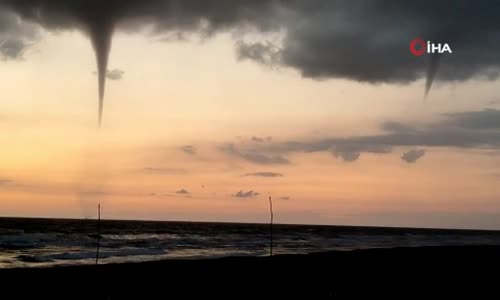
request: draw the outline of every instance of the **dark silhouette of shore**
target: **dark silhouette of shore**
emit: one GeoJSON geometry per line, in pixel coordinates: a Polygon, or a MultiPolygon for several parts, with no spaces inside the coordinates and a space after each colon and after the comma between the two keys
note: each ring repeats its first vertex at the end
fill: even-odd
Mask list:
{"type": "Polygon", "coordinates": [[[253,299],[284,298],[314,299],[323,298],[343,299],[358,297],[395,296],[401,299],[417,296],[422,298],[460,296],[476,299],[485,294],[499,294],[497,273],[500,265],[500,246],[457,246],[358,250],[346,252],[333,252],[304,255],[276,255],[272,257],[233,257],[204,260],[169,260],[153,262],[26,269],[0,269],[0,278],[3,291],[13,291],[17,298],[46,299],[179,299],[229,298],[236,299],[249,298],[253,299]]]}

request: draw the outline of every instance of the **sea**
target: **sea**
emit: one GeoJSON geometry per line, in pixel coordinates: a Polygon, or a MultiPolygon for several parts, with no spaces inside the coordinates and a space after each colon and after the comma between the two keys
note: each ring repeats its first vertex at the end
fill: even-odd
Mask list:
{"type": "MultiPolygon", "coordinates": [[[[269,224],[203,223],[193,222],[123,221],[102,220],[100,224],[100,235],[96,220],[0,218],[0,268],[28,268],[96,264],[97,240],[99,240],[99,264],[151,261],[169,259],[202,259],[232,256],[266,256],[270,254],[271,228],[269,224]]],[[[358,249],[435,246],[478,245],[500,245],[500,231],[393,228],[348,226],[274,225],[272,229],[273,254],[303,254],[328,251],[350,251],[358,249]]]]}

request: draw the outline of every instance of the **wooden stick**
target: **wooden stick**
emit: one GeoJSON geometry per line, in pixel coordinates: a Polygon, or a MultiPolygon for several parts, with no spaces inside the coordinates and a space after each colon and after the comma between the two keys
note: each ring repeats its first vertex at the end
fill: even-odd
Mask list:
{"type": "Polygon", "coordinates": [[[102,205],[98,204],[98,214],[97,231],[97,242],[96,259],[96,265],[98,264],[99,260],[100,243],[101,233],[100,227],[101,211],[101,206],[102,205]]]}
{"type": "Polygon", "coordinates": [[[274,255],[273,254],[273,221],[274,217],[273,210],[272,200],[271,196],[269,196],[270,214],[270,256],[274,255]]]}

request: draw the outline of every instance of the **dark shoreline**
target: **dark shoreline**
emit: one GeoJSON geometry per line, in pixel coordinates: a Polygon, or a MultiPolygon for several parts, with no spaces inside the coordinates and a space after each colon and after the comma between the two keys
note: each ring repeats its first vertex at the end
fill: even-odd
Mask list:
{"type": "Polygon", "coordinates": [[[277,255],[273,257],[234,257],[200,260],[172,260],[138,263],[24,269],[0,269],[0,279],[3,286],[18,290],[21,296],[28,296],[31,292],[39,299],[68,297],[67,291],[71,291],[71,299],[166,299],[173,295],[175,299],[191,297],[205,298],[209,296],[258,299],[273,296],[280,298],[303,297],[307,299],[324,298],[351,298],[355,296],[397,296],[402,299],[417,295],[427,298],[433,296],[468,295],[475,298],[486,293],[500,294],[498,286],[498,272],[500,265],[500,246],[458,246],[454,247],[428,247],[360,250],[341,252],[330,252],[302,255],[277,255]]]}

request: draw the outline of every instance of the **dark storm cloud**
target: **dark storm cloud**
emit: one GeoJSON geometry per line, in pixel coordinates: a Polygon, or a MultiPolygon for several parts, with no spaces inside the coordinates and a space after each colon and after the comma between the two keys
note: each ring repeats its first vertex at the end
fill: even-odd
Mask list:
{"type": "Polygon", "coordinates": [[[258,196],[260,194],[252,190],[246,191],[241,190],[234,194],[233,197],[240,198],[253,198],[258,196]]]}
{"type": "Polygon", "coordinates": [[[21,58],[25,50],[28,46],[23,40],[15,39],[7,39],[1,42],[0,43],[0,52],[4,59],[17,59],[21,58]]]}
{"type": "Polygon", "coordinates": [[[28,47],[38,40],[38,31],[37,27],[29,23],[23,22],[19,16],[11,12],[0,10],[0,59],[20,59],[28,47]]]}
{"type": "Polygon", "coordinates": [[[403,154],[401,157],[402,160],[408,163],[414,163],[425,155],[425,150],[421,149],[414,149],[404,153],[403,154]]]}
{"type": "Polygon", "coordinates": [[[277,1],[258,0],[254,1],[234,1],[220,0],[210,1],[188,0],[109,0],[105,1],[97,0],[0,0],[0,4],[4,5],[8,9],[21,15],[26,19],[31,20],[50,30],[82,29],[87,30],[91,26],[104,20],[118,24],[124,31],[131,31],[136,30],[147,24],[153,25],[157,33],[172,32],[185,32],[189,31],[198,32],[209,35],[221,30],[226,30],[241,26],[252,26],[264,31],[270,30],[277,26],[273,20],[266,17],[273,14],[278,7],[277,1]]]}
{"type": "Polygon", "coordinates": [[[500,53],[491,50],[500,47],[500,24],[496,20],[500,10],[500,3],[493,1],[432,1],[428,0],[416,1],[383,0],[379,1],[326,1],[296,1],[291,4],[291,15],[295,16],[294,21],[286,24],[287,31],[279,51],[273,43],[259,42],[238,44],[239,56],[267,64],[278,64],[295,68],[301,72],[303,76],[317,78],[346,78],[358,81],[375,83],[384,82],[407,83],[422,77],[428,77],[428,88],[432,83],[433,77],[446,81],[463,80],[475,77],[498,78],[500,63],[500,53]],[[409,53],[409,42],[417,37],[432,41],[451,44],[453,54],[433,59],[428,55],[415,57],[409,53]]]}
{"type": "Polygon", "coordinates": [[[197,150],[194,146],[188,145],[184,146],[183,146],[180,148],[182,152],[184,152],[186,154],[193,155],[197,154],[197,150]]]}
{"type": "Polygon", "coordinates": [[[248,173],[242,176],[247,177],[266,177],[270,178],[279,177],[283,177],[284,175],[280,173],[272,172],[256,172],[252,173],[248,173]]]}
{"type": "Polygon", "coordinates": [[[227,144],[218,148],[227,155],[248,161],[257,164],[267,165],[278,164],[288,164],[291,162],[287,158],[281,155],[275,154],[269,154],[261,152],[255,149],[249,149],[241,150],[237,148],[234,144],[227,144]]]}
{"type": "Polygon", "coordinates": [[[124,71],[118,69],[114,69],[112,70],[108,70],[106,74],[106,77],[107,79],[117,81],[123,79],[123,77],[125,73],[124,71]]]}
{"type": "Polygon", "coordinates": [[[258,42],[256,43],[249,43],[240,40],[236,44],[236,48],[239,60],[243,60],[247,59],[252,60],[264,65],[271,66],[276,66],[280,64],[281,60],[281,49],[277,46],[269,42],[263,43],[258,42]]]}
{"type": "Polygon", "coordinates": [[[155,34],[183,36],[187,33],[200,33],[206,37],[221,31],[256,32],[277,32],[283,35],[279,42],[272,42],[265,36],[249,41],[244,34],[238,35],[236,46],[239,58],[253,60],[263,64],[287,66],[296,69],[305,77],[318,78],[343,78],[372,83],[388,82],[393,83],[407,83],[425,76],[447,81],[463,80],[478,77],[497,78],[500,70],[500,53],[494,50],[500,47],[500,22],[496,21],[500,13],[500,3],[496,1],[443,0],[439,1],[424,0],[418,1],[380,0],[347,1],[337,0],[293,0],[287,1],[273,0],[215,0],[211,1],[189,0],[145,0],[141,1],[123,0],[98,1],[94,0],[0,0],[8,10],[36,23],[49,30],[61,30],[82,29],[90,34],[98,50],[107,51],[108,38],[114,30],[134,31],[147,24],[153,25],[155,34]],[[429,55],[415,57],[409,53],[409,42],[416,37],[434,41],[450,43],[454,54],[441,56],[437,73],[431,70],[439,64],[432,62],[429,55]]]}

